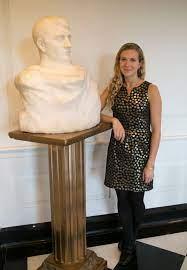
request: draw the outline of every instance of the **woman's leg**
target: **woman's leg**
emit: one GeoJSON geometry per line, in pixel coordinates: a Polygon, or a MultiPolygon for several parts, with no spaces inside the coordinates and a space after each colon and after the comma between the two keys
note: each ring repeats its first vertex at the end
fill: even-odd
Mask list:
{"type": "Polygon", "coordinates": [[[130,251],[134,249],[135,245],[134,227],[133,224],[134,220],[132,210],[131,201],[129,195],[129,191],[120,190],[116,190],[116,192],[118,200],[118,211],[121,224],[123,228],[122,239],[122,250],[130,251]]]}
{"type": "Polygon", "coordinates": [[[132,211],[133,215],[133,223],[134,231],[135,241],[137,235],[138,229],[140,225],[143,221],[144,216],[145,212],[144,196],[144,192],[129,192],[129,198],[131,202],[132,211]]]}

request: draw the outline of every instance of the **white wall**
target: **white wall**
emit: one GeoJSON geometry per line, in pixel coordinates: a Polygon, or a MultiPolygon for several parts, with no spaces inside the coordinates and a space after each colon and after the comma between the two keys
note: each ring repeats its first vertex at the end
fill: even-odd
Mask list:
{"type": "MultiPolygon", "coordinates": [[[[77,1],[69,0],[35,0],[31,1],[17,0],[0,0],[0,44],[1,48],[0,53],[1,60],[0,71],[0,108],[2,116],[0,120],[0,169],[1,173],[0,182],[1,186],[0,193],[0,227],[42,222],[50,220],[47,151],[45,147],[37,147],[33,144],[9,139],[7,135],[8,131],[16,128],[18,113],[21,106],[20,99],[13,82],[15,75],[26,66],[33,64],[38,62],[38,55],[31,38],[31,29],[34,22],[37,18],[46,15],[60,15],[67,18],[72,28],[73,54],[73,61],[86,67],[91,73],[93,78],[98,81],[99,89],[104,87],[112,74],[114,59],[116,52],[122,44],[130,41],[136,42],[143,48],[146,58],[147,75],[146,79],[158,85],[163,99],[163,133],[161,145],[157,161],[157,166],[155,176],[155,187],[153,191],[146,193],[146,204],[148,208],[183,203],[187,203],[187,186],[185,182],[187,175],[187,108],[185,104],[187,97],[186,84],[187,40],[186,35],[187,21],[186,16],[187,4],[186,0],[168,0],[162,1],[144,0],[135,2],[130,0],[81,0],[77,1]]],[[[107,190],[103,184],[108,136],[102,135],[93,140],[87,140],[86,147],[87,216],[116,212],[116,206],[114,193],[107,190]]]]}

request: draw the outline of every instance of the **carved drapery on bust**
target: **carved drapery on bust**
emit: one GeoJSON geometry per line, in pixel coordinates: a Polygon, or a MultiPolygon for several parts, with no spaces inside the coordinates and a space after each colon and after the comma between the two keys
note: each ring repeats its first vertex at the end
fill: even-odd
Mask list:
{"type": "Polygon", "coordinates": [[[82,67],[72,64],[71,59],[71,37],[68,23],[61,17],[50,16],[41,19],[33,26],[33,38],[36,45],[39,50],[40,56],[40,64],[28,67],[19,74],[15,80],[15,84],[21,95],[23,100],[24,110],[20,112],[19,121],[21,130],[36,133],[61,133],[78,131],[90,128],[98,124],[100,120],[100,101],[96,83],[90,77],[87,71],[82,67]]]}

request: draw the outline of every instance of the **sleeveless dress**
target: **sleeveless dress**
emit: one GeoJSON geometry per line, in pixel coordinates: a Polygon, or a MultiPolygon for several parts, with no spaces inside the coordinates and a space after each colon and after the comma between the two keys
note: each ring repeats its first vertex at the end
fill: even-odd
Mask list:
{"type": "Polygon", "coordinates": [[[150,106],[148,98],[148,88],[151,83],[145,81],[137,87],[133,88],[130,94],[128,94],[126,87],[122,86],[115,98],[113,106],[112,105],[113,116],[119,120],[125,129],[125,138],[123,142],[117,141],[114,137],[113,131],[112,131],[108,149],[107,161],[106,165],[105,184],[108,187],[123,190],[138,192],[147,191],[153,189],[153,180],[147,184],[143,181],[143,171],[149,157],[150,143],[151,139],[150,122],[150,106]]]}

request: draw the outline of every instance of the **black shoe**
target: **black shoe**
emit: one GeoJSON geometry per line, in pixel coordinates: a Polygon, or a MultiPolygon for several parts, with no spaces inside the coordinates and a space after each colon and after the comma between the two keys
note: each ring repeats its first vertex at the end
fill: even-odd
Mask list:
{"type": "Polygon", "coordinates": [[[119,263],[112,269],[115,270],[125,270],[126,268],[127,267],[120,266],[119,263]]]}
{"type": "Polygon", "coordinates": [[[133,252],[129,252],[129,251],[122,250],[122,252],[118,263],[114,268],[113,270],[125,270],[125,269],[127,270],[126,266],[127,267],[128,267],[136,261],[136,252],[134,249],[133,252]]]}
{"type": "Polygon", "coordinates": [[[123,240],[120,240],[118,244],[118,248],[121,252],[123,248],[123,240]]]}
{"type": "Polygon", "coordinates": [[[121,257],[120,255],[119,263],[117,263],[121,266],[126,266],[133,261],[136,257],[136,250],[134,249],[132,250],[122,250],[121,257]]]}
{"type": "MultiPolygon", "coordinates": [[[[121,239],[118,243],[118,249],[121,250],[119,251],[126,250],[126,248],[124,245],[124,241],[122,240],[121,239]]],[[[136,251],[136,242],[132,248],[127,248],[129,251],[130,252],[134,252],[135,249],[136,251]]]]}

